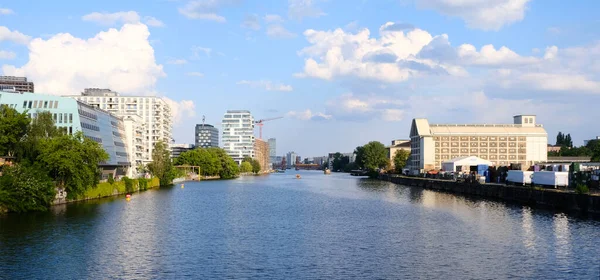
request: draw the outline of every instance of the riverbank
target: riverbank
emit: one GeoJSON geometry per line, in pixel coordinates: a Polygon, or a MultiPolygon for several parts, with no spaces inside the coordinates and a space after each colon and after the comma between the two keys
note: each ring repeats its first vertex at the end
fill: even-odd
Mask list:
{"type": "Polygon", "coordinates": [[[476,182],[465,182],[463,183],[447,180],[413,177],[381,175],[379,179],[407,186],[416,187],[459,194],[478,196],[518,203],[535,206],[539,206],[572,212],[589,213],[596,215],[600,215],[600,195],[579,194],[553,189],[546,189],[518,186],[511,186],[491,183],[485,184],[480,184],[476,182]]]}
{"type": "Polygon", "coordinates": [[[127,183],[123,180],[114,182],[113,184],[106,182],[100,183],[94,188],[87,190],[82,196],[75,199],[68,199],[65,197],[58,195],[54,201],[53,201],[52,205],[57,205],[75,202],[121,195],[129,193],[143,191],[149,189],[158,187],[160,183],[158,178],[153,178],[151,179],[145,179],[147,183],[141,183],[140,185],[140,180],[136,179],[131,179],[131,185],[127,187],[127,183]]]}

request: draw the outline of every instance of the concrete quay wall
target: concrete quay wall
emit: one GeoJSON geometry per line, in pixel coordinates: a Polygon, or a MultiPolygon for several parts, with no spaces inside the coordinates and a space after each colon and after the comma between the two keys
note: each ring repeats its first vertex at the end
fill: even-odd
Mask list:
{"type": "Polygon", "coordinates": [[[472,195],[535,206],[539,206],[569,211],[596,214],[600,215],[600,196],[596,195],[580,194],[552,189],[546,189],[490,183],[486,184],[480,184],[476,182],[459,182],[448,180],[444,180],[425,178],[397,176],[381,175],[380,179],[402,185],[466,195],[472,195]]]}

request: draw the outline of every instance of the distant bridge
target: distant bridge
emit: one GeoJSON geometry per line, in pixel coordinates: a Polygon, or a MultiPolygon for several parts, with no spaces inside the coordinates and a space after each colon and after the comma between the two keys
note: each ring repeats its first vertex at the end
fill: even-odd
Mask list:
{"type": "Polygon", "coordinates": [[[318,164],[296,164],[295,167],[300,170],[321,170],[322,168],[322,166],[318,164]]]}

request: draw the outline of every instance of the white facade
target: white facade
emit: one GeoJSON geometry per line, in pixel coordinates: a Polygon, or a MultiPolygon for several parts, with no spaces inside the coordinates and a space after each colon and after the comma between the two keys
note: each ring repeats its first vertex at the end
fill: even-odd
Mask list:
{"type": "Polygon", "coordinates": [[[134,156],[132,163],[142,164],[146,164],[152,161],[152,153],[155,142],[163,141],[167,144],[172,143],[172,116],[170,107],[163,98],[152,96],[119,96],[119,94],[108,89],[85,89],[82,95],[70,96],[78,100],[107,111],[113,114],[130,120],[130,125],[126,127],[126,134],[133,136],[133,139],[126,140],[135,144],[129,148],[134,156]]]}
{"type": "MultiPolygon", "coordinates": [[[[145,129],[145,124],[140,116],[136,115],[128,115],[123,117],[125,137],[127,144],[128,150],[129,160],[132,164],[132,170],[136,170],[137,167],[141,164],[143,164],[143,160],[145,151],[143,137],[145,129]]],[[[134,177],[134,174],[130,174],[129,177],[134,177]]]]}
{"type": "Polygon", "coordinates": [[[239,165],[245,156],[255,158],[254,146],[255,142],[254,131],[254,119],[250,112],[246,110],[228,110],[224,115],[222,122],[222,141],[223,148],[239,165]]]}
{"type": "Polygon", "coordinates": [[[524,168],[539,162],[547,161],[547,133],[542,125],[536,124],[536,116],[528,115],[519,115],[514,117],[514,124],[431,124],[425,119],[413,119],[410,135],[411,139],[411,155],[409,161],[409,168],[414,171],[440,170],[442,162],[461,157],[474,156],[492,162],[494,166],[507,166],[513,163],[520,163],[524,168]]]}

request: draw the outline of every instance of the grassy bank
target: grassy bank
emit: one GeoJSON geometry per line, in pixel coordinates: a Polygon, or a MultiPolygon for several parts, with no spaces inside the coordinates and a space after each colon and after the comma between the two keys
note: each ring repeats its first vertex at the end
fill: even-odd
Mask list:
{"type": "Polygon", "coordinates": [[[101,183],[94,188],[89,189],[81,196],[76,199],[79,200],[83,200],[99,198],[106,197],[133,192],[144,190],[151,188],[158,187],[159,185],[159,178],[153,178],[151,179],[145,179],[146,183],[144,183],[144,179],[132,179],[122,180],[111,184],[107,182],[101,183]],[[131,182],[126,182],[128,180],[131,182]]]}

